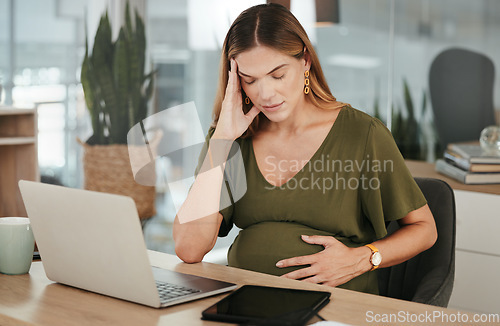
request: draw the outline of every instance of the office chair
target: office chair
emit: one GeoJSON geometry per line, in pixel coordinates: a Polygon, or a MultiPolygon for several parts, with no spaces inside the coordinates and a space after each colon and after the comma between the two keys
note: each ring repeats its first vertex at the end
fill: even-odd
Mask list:
{"type": "MultiPolygon", "coordinates": [[[[454,193],[450,186],[444,181],[430,178],[415,178],[427,201],[436,223],[438,238],[434,246],[403,263],[387,268],[378,269],[379,295],[400,299],[443,307],[447,307],[453,287],[455,266],[455,230],[456,222],[454,193]]],[[[391,234],[399,228],[397,221],[391,221],[388,227],[388,233],[391,234]]]]}
{"type": "Polygon", "coordinates": [[[435,124],[442,148],[446,148],[447,144],[454,142],[479,140],[480,133],[486,126],[495,125],[495,119],[493,101],[494,65],[491,59],[480,53],[458,48],[450,48],[440,53],[432,62],[429,73],[429,81],[430,95],[435,124]]]}

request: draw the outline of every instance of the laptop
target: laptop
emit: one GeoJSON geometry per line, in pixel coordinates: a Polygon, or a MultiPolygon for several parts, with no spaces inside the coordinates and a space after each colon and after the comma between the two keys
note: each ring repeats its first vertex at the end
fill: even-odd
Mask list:
{"type": "Polygon", "coordinates": [[[150,264],[135,203],[131,197],[83,190],[21,180],[19,186],[47,277],[52,281],[117,298],[157,308],[169,306],[229,291],[237,288],[234,284],[153,267],[150,264]]]}

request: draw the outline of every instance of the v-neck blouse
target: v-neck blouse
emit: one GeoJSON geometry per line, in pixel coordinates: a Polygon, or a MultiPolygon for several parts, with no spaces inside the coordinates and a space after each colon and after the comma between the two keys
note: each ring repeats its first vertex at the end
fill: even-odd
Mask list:
{"type": "MultiPolygon", "coordinates": [[[[389,130],[379,120],[349,106],[342,108],[330,131],[321,145],[306,165],[282,186],[274,186],[265,179],[258,167],[250,138],[237,140],[244,164],[244,169],[227,164],[225,169],[227,189],[230,195],[241,184],[231,184],[231,180],[238,180],[237,175],[246,177],[246,191],[240,199],[235,201],[231,198],[231,205],[220,210],[223,218],[218,236],[226,236],[233,224],[241,229],[228,252],[228,262],[230,266],[276,275],[281,275],[303,267],[276,268],[275,263],[282,259],[313,254],[323,250],[322,246],[308,244],[301,240],[301,235],[313,235],[332,236],[349,247],[358,247],[384,237],[387,233],[386,222],[403,218],[410,212],[425,205],[426,201],[407,168],[389,130]]],[[[339,287],[378,294],[377,278],[375,272],[367,272],[339,287]]],[[[205,157],[209,139],[215,130],[210,129],[200,160],[205,157]]]]}
{"type": "Polygon", "coordinates": [[[325,138],[322,142],[318,148],[307,162],[302,169],[296,172],[293,177],[292,177],[279,187],[272,184],[267,180],[266,180],[259,167],[257,161],[253,145],[253,141],[249,138],[248,142],[250,149],[250,155],[249,159],[251,163],[257,166],[258,177],[262,179],[264,183],[266,183],[268,187],[279,188],[286,187],[288,183],[295,179],[297,175],[299,175],[302,171],[307,170],[309,165],[313,162],[317,155],[321,154],[323,150],[330,138],[332,138],[331,134],[332,134],[335,128],[336,121],[338,120],[344,110],[343,111],[343,107],[339,112],[335,120],[327,134],[325,138]]]}

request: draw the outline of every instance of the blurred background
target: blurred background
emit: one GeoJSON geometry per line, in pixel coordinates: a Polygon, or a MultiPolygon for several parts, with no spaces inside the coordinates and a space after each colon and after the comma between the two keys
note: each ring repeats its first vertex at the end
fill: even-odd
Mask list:
{"type": "MultiPolygon", "coordinates": [[[[429,69],[434,58],[445,49],[459,47],[482,53],[490,58],[496,66],[500,66],[500,0],[339,0],[335,1],[291,0],[291,9],[305,27],[316,48],[332,92],[340,100],[381,119],[396,133],[396,121],[403,121],[413,115],[422,133],[420,137],[425,149],[418,159],[433,162],[440,151],[433,121],[433,112],[429,98],[429,69]],[[328,14],[321,17],[316,12],[328,14]]],[[[100,17],[107,9],[115,38],[122,23],[126,0],[0,0],[0,105],[37,108],[38,113],[38,157],[40,174],[66,186],[83,187],[82,147],[75,139],[86,140],[92,133],[79,76],[87,37],[91,47],[100,17]]],[[[194,101],[205,133],[211,121],[211,112],[217,84],[220,49],[227,29],[239,13],[248,7],[266,1],[196,0],[131,0],[130,4],[145,20],[147,47],[147,70],[157,69],[154,96],[149,109],[152,114],[182,103],[194,101]]],[[[170,227],[175,215],[166,179],[177,168],[171,161],[159,159],[157,215],[144,225],[147,244],[150,249],[173,253],[170,227]]],[[[500,111],[500,85],[494,83],[494,109],[500,111]]],[[[231,236],[217,244],[223,249],[232,241],[231,236]]]]}
{"type": "MultiPolygon", "coordinates": [[[[428,92],[428,75],[431,62],[443,50],[450,47],[461,47],[484,53],[492,59],[497,67],[500,63],[500,2],[495,0],[398,0],[363,0],[335,1],[331,22],[316,24],[315,1],[291,1],[292,10],[306,28],[315,46],[333,94],[340,100],[373,115],[378,107],[378,115],[386,122],[388,110],[404,110],[405,103],[403,82],[407,82],[418,118],[423,108],[423,95],[428,92]]],[[[80,147],[75,141],[76,137],[86,139],[91,133],[79,77],[84,52],[86,32],[91,46],[100,15],[107,9],[114,27],[121,23],[118,18],[124,7],[125,0],[14,0],[0,0],[0,84],[2,88],[0,103],[6,105],[37,107],[39,116],[39,161],[41,174],[55,177],[66,185],[78,187],[82,182],[80,147]]],[[[230,24],[242,10],[252,5],[266,1],[194,0],[135,0],[130,2],[145,19],[149,66],[158,69],[156,88],[151,110],[157,112],[180,103],[195,101],[204,129],[208,129],[216,86],[220,49],[225,34],[230,24]]],[[[494,84],[494,106],[500,111],[500,85],[494,84]]],[[[428,99],[424,115],[426,120],[433,119],[428,99]]]]}

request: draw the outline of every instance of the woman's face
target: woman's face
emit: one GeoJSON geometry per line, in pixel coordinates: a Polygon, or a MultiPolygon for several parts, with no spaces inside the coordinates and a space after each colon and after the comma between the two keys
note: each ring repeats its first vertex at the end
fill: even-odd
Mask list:
{"type": "Polygon", "coordinates": [[[304,85],[304,72],[309,69],[310,65],[305,59],[297,59],[265,46],[257,46],[234,57],[238,67],[238,73],[243,90],[257,108],[266,115],[268,119],[274,122],[280,122],[285,120],[290,117],[297,107],[302,107],[305,102],[304,85]]]}

